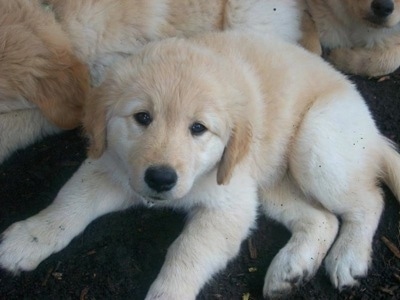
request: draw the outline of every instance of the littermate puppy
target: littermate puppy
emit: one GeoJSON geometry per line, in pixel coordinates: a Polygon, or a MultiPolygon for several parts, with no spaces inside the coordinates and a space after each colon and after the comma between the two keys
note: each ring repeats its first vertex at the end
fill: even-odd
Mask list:
{"type": "Polygon", "coordinates": [[[327,59],[340,70],[346,73],[368,76],[381,76],[395,71],[400,65],[400,0],[307,0],[308,11],[315,26],[310,26],[310,20],[306,21],[305,34],[309,36],[304,38],[304,43],[306,48],[318,53],[325,49],[327,59]]]}
{"type": "Polygon", "coordinates": [[[71,129],[80,125],[82,120],[83,104],[89,89],[89,71],[85,63],[79,60],[75,55],[69,39],[54,18],[53,13],[49,11],[37,1],[29,0],[0,0],[0,146],[0,163],[16,150],[24,147],[44,136],[66,129],[71,129]]]}
{"type": "Polygon", "coordinates": [[[90,139],[89,158],[60,191],[53,204],[35,216],[11,225],[2,235],[0,246],[0,267],[12,272],[33,270],[51,254],[62,249],[92,221],[103,214],[139,205],[180,209],[188,212],[187,222],[181,234],[169,248],[164,264],[145,299],[194,299],[204,285],[233,258],[237,255],[241,244],[254,226],[259,205],[266,215],[284,224],[293,234],[271,263],[265,276],[264,296],[279,296],[290,292],[293,287],[313,277],[323,261],[333,285],[338,288],[355,285],[358,278],[367,274],[371,253],[371,244],[383,207],[382,193],[377,181],[382,180],[400,198],[400,157],[389,141],[380,134],[363,99],[351,82],[318,57],[299,47],[270,36],[267,40],[260,36],[243,33],[209,33],[191,39],[173,38],[149,44],[135,55],[124,59],[108,72],[103,83],[96,89],[87,103],[84,124],[90,139]],[[338,218],[342,219],[339,233],[338,218]]]}

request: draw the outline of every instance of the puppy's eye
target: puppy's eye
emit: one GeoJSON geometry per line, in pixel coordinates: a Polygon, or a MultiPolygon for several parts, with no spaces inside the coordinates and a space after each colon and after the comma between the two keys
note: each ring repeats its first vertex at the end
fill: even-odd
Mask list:
{"type": "Polygon", "coordinates": [[[191,134],[195,136],[198,136],[204,133],[207,129],[203,124],[199,123],[195,122],[197,123],[193,123],[190,128],[191,134]]]}
{"type": "Polygon", "coordinates": [[[144,126],[148,126],[152,121],[152,119],[151,115],[147,112],[141,112],[134,114],[134,116],[133,116],[137,123],[144,126]]]}

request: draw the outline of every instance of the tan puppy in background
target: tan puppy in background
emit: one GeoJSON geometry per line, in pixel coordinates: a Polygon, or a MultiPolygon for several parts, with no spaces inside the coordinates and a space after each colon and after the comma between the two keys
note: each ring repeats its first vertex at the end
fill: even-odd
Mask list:
{"type": "Polygon", "coordinates": [[[194,0],[62,0],[46,0],[55,13],[57,19],[61,24],[64,30],[69,36],[74,47],[75,52],[81,60],[87,62],[90,67],[94,86],[101,82],[105,68],[121,57],[134,53],[148,42],[174,36],[191,36],[198,33],[211,31],[234,30],[247,30],[251,32],[260,34],[273,33],[288,41],[295,43],[301,39],[302,35],[300,26],[304,5],[303,0],[216,0],[210,1],[194,0]]]}
{"type": "Polygon", "coordinates": [[[0,44],[4,45],[0,52],[2,56],[0,64],[0,163],[14,151],[31,143],[43,136],[80,125],[82,113],[82,103],[85,101],[89,78],[85,63],[89,69],[93,86],[101,83],[105,69],[119,59],[136,52],[148,42],[174,36],[190,36],[200,32],[228,30],[245,30],[262,34],[272,32],[289,41],[295,43],[301,38],[300,23],[302,11],[302,3],[297,0],[216,0],[210,1],[194,0],[13,0],[0,0],[0,44]]]}
{"type": "Polygon", "coordinates": [[[89,74],[87,66],[75,56],[70,41],[54,18],[54,14],[48,11],[36,1],[28,0],[0,0],[0,159],[0,163],[9,155],[18,148],[24,147],[41,137],[65,129],[76,128],[81,123],[83,103],[89,88],[89,74]]]}
{"type": "Polygon", "coordinates": [[[327,59],[340,70],[346,73],[367,76],[381,76],[395,71],[400,65],[400,0],[307,0],[308,11],[312,20],[306,21],[305,35],[303,45],[311,51],[321,54],[323,48],[326,52],[327,59]]]}
{"type": "Polygon", "coordinates": [[[210,34],[187,40],[177,38],[151,43],[132,57],[125,58],[111,69],[104,81],[94,92],[87,104],[84,125],[91,139],[90,156],[59,193],[53,204],[35,216],[11,225],[2,235],[0,246],[0,267],[13,272],[35,269],[39,263],[53,253],[62,249],[92,221],[103,214],[133,206],[168,207],[188,211],[187,223],[181,234],[169,248],[164,265],[145,299],[194,299],[206,282],[239,253],[240,245],[254,226],[259,203],[268,216],[284,224],[292,233],[290,240],[271,262],[265,279],[264,296],[277,296],[290,292],[294,286],[313,277],[323,260],[333,285],[338,288],[355,285],[358,277],[366,275],[369,267],[372,241],[383,207],[382,193],[377,180],[383,180],[400,198],[400,156],[379,132],[365,103],[353,84],[318,57],[298,47],[271,36],[266,39],[262,36],[227,32],[210,34]],[[342,220],[339,234],[338,216],[342,220]]]}

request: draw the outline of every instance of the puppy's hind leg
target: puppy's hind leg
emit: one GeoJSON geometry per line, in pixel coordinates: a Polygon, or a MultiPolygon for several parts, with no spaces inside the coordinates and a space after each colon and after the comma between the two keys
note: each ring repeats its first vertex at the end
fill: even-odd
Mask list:
{"type": "Polygon", "coordinates": [[[318,269],[329,248],[333,242],[337,233],[338,227],[338,220],[334,215],[322,208],[314,205],[307,199],[290,177],[287,174],[284,179],[278,185],[271,189],[261,191],[262,206],[266,215],[277,221],[281,222],[291,231],[292,235],[285,247],[280,250],[271,263],[267,272],[263,292],[265,297],[274,297],[281,296],[290,292],[292,288],[302,282],[311,279],[318,269]]]}
{"type": "Polygon", "coordinates": [[[379,188],[370,189],[361,187],[360,190],[350,191],[347,198],[343,197],[343,201],[356,202],[358,206],[350,207],[344,212],[340,214],[342,222],[339,235],[328,255],[325,261],[326,269],[334,286],[340,289],[358,284],[357,278],[366,276],[370,262],[372,250],[372,240],[378,224],[383,208],[383,203],[382,194],[379,188]]]}
{"type": "Polygon", "coordinates": [[[380,150],[384,143],[371,117],[367,107],[358,94],[354,93],[353,87],[341,91],[337,90],[331,95],[324,95],[324,99],[309,110],[303,121],[298,134],[294,143],[290,159],[290,167],[293,175],[302,191],[317,201],[325,208],[341,218],[341,227],[339,235],[325,260],[326,269],[334,286],[340,289],[346,286],[354,286],[357,282],[357,277],[365,276],[369,268],[372,240],[383,209],[383,204],[381,191],[377,184],[377,177],[380,171],[380,150]]]}

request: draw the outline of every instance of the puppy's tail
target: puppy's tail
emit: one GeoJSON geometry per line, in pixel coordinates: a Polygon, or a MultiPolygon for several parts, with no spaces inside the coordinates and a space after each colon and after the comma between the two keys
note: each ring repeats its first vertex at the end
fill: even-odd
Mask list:
{"type": "Polygon", "coordinates": [[[385,146],[383,155],[382,160],[383,160],[382,171],[383,171],[382,178],[383,180],[391,190],[400,203],[400,155],[397,151],[393,143],[389,141],[387,141],[385,146]]]}

